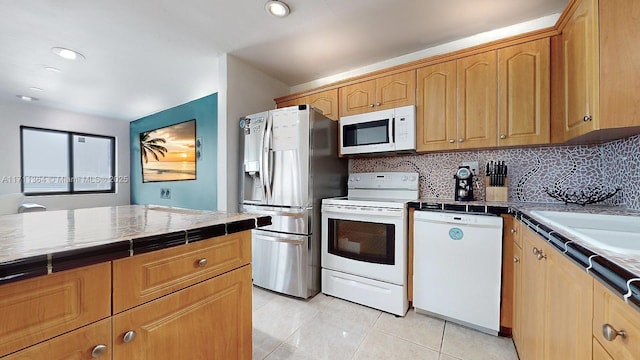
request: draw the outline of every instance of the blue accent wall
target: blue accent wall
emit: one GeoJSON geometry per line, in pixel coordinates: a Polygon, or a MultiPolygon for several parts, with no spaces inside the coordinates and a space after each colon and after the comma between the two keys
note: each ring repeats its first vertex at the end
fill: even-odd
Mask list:
{"type": "Polygon", "coordinates": [[[131,165],[131,204],[149,204],[171,206],[203,210],[217,210],[217,127],[218,97],[216,93],[137,120],[130,123],[131,165]],[[142,183],[142,168],[139,136],[141,132],[147,131],[193,119],[196,118],[196,136],[202,139],[202,159],[197,161],[196,167],[197,171],[196,180],[142,183]],[[172,199],[161,199],[160,194],[163,188],[170,189],[172,199]]]}

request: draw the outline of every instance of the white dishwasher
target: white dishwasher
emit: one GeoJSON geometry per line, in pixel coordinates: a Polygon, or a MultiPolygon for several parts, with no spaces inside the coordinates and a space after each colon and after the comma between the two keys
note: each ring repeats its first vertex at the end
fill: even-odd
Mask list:
{"type": "Polygon", "coordinates": [[[497,336],[500,328],[501,274],[502,260],[502,220],[500,216],[428,211],[414,211],[414,242],[413,305],[417,312],[421,312],[448,320],[497,336]]]}

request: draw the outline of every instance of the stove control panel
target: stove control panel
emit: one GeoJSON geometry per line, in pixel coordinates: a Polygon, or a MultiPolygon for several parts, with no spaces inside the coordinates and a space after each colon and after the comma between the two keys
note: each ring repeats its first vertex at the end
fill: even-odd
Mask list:
{"type": "Polygon", "coordinates": [[[393,172],[373,172],[371,173],[353,173],[349,175],[348,184],[348,189],[391,189],[414,190],[418,190],[419,178],[419,173],[393,172]]]}

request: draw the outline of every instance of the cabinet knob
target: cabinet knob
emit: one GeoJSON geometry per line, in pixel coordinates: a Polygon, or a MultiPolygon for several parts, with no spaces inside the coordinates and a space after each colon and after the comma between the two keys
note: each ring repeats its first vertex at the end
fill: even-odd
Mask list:
{"type": "Polygon", "coordinates": [[[374,105],[379,106],[382,104],[380,102],[375,102],[377,103],[374,105]]]}
{"type": "Polygon", "coordinates": [[[205,267],[207,265],[208,261],[206,258],[202,258],[197,261],[197,266],[200,267],[205,267]]]}
{"type": "Polygon", "coordinates": [[[98,358],[107,353],[107,345],[101,344],[98,345],[96,345],[92,350],[91,354],[92,358],[98,358]]]}
{"type": "Polygon", "coordinates": [[[464,138],[459,138],[458,141],[460,142],[464,142],[464,138]]]}
{"type": "Polygon", "coordinates": [[[456,141],[453,139],[449,139],[449,143],[453,143],[456,141]]]}
{"type": "Polygon", "coordinates": [[[506,139],[506,135],[502,134],[500,135],[500,139],[506,139]]]}
{"type": "Polygon", "coordinates": [[[546,258],[548,257],[542,252],[544,251],[537,249],[535,246],[532,251],[535,256],[536,256],[537,260],[547,259],[546,258]]]}
{"type": "Polygon", "coordinates": [[[519,258],[515,257],[513,257],[513,262],[516,263],[520,262],[519,258]]]}
{"type": "Polygon", "coordinates": [[[626,336],[626,332],[623,330],[617,330],[611,325],[607,323],[608,324],[604,324],[602,328],[602,332],[603,336],[606,340],[611,341],[615,340],[617,336],[621,336],[623,338],[627,337],[626,336]]]}
{"type": "Polygon", "coordinates": [[[123,337],[123,342],[125,343],[129,343],[135,339],[136,335],[137,335],[135,331],[131,330],[125,333],[123,337]]]}
{"type": "Polygon", "coordinates": [[[516,233],[517,231],[517,230],[513,228],[509,231],[512,233],[516,233]]]}
{"type": "Polygon", "coordinates": [[[370,104],[369,107],[372,108],[375,106],[374,104],[370,104]]]}
{"type": "Polygon", "coordinates": [[[590,115],[586,115],[583,117],[583,121],[586,122],[590,121],[592,120],[592,116],[590,115]]]}

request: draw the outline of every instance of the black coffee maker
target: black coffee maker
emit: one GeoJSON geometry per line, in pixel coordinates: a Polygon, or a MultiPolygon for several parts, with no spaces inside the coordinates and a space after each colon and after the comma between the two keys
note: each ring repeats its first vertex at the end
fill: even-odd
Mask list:
{"type": "Polygon", "coordinates": [[[473,174],[469,166],[460,166],[455,175],[454,174],[455,184],[455,201],[473,201],[473,174]]]}

